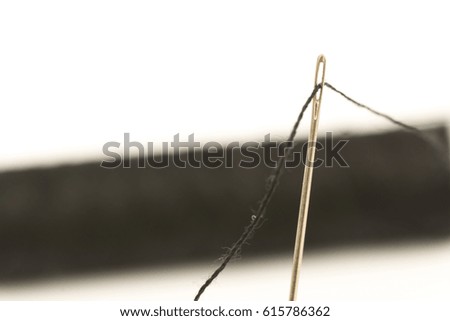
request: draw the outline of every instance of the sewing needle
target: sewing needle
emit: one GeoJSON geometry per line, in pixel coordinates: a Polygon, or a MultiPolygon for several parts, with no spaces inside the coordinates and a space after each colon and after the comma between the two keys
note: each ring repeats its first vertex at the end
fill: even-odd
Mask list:
{"type": "Polygon", "coordinates": [[[318,129],[319,115],[323,90],[325,82],[325,74],[326,60],[324,56],[320,55],[317,60],[316,67],[314,84],[315,88],[319,85],[318,81],[320,73],[321,75],[320,88],[313,98],[312,103],[313,108],[312,113],[312,117],[308,142],[308,146],[304,171],[300,202],[299,214],[293,260],[293,266],[289,298],[290,301],[295,301],[297,297],[300,270],[303,254],[305,236],[310,195],[316,148],[317,135],[318,129]]]}

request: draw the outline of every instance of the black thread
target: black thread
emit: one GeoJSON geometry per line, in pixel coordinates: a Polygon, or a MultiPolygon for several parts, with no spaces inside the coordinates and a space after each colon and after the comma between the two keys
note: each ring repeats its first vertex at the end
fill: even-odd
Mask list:
{"type": "Polygon", "coordinates": [[[330,84],[325,82],[325,86],[331,89],[345,98],[354,104],[371,112],[390,121],[395,124],[406,129],[414,132],[421,133],[421,131],[417,128],[413,126],[408,125],[404,123],[394,119],[391,117],[383,113],[374,110],[366,105],[362,104],[351,98],[330,84]]]}
{"type": "MultiPolygon", "coordinates": [[[[288,140],[288,145],[285,154],[278,159],[277,165],[273,173],[267,178],[266,185],[266,192],[260,202],[256,213],[252,218],[251,222],[244,230],[240,237],[227,252],[223,257],[222,263],[213,273],[200,288],[194,299],[197,302],[206,289],[218,276],[226,267],[231,260],[240,252],[244,244],[253,236],[256,229],[262,225],[265,212],[277,187],[284,168],[284,159],[290,155],[294,147],[293,141],[295,137],[298,127],[309,104],[314,96],[322,86],[320,84],[315,87],[303,106],[290,134],[288,140]]],[[[371,112],[376,115],[384,118],[397,125],[415,133],[433,145],[442,152],[441,146],[437,146],[437,142],[426,135],[417,128],[399,121],[386,114],[376,111],[368,106],[358,102],[337,89],[329,83],[325,83],[324,85],[342,96],[354,104],[371,112]]],[[[448,162],[448,155],[446,159],[448,162]]]]}
{"type": "Polygon", "coordinates": [[[315,94],[316,94],[321,87],[321,85],[317,85],[313,90],[303,106],[299,115],[295,123],[287,141],[288,142],[286,152],[278,160],[277,165],[273,173],[267,179],[268,184],[267,185],[266,192],[260,202],[258,208],[249,225],[245,229],[240,237],[227,252],[223,257],[222,263],[213,273],[200,288],[194,299],[197,302],[206,289],[225,268],[234,256],[240,252],[243,246],[253,235],[256,229],[262,225],[266,209],[277,187],[284,168],[284,159],[290,155],[294,146],[293,142],[299,125],[307,108],[315,94]]]}
{"type": "Polygon", "coordinates": [[[421,130],[414,126],[408,125],[389,116],[385,114],[374,110],[366,105],[356,101],[345,94],[341,91],[337,89],[329,83],[325,83],[324,85],[342,96],[357,106],[365,109],[378,116],[382,117],[399,126],[414,133],[417,137],[421,139],[432,147],[436,153],[436,156],[443,166],[449,170],[449,157],[447,151],[447,142],[442,141],[431,135],[421,130]]]}

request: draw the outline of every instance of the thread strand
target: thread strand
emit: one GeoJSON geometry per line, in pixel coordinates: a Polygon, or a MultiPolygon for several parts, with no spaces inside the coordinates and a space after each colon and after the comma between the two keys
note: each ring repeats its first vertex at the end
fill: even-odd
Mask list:
{"type": "Polygon", "coordinates": [[[323,84],[329,88],[357,106],[367,110],[376,115],[386,119],[395,124],[401,127],[414,133],[417,137],[421,139],[428,144],[433,148],[439,161],[448,169],[449,165],[449,156],[447,150],[447,142],[441,140],[436,137],[432,136],[428,133],[421,130],[416,127],[409,125],[395,119],[388,115],[375,110],[355,100],[333,86],[328,83],[323,84]]]}
{"type": "Polygon", "coordinates": [[[329,83],[325,83],[325,86],[329,88],[342,96],[354,104],[371,112],[374,114],[384,118],[397,125],[411,131],[418,132],[422,132],[417,128],[413,126],[409,125],[408,125],[395,119],[388,115],[377,111],[371,108],[366,105],[356,101],[345,94],[341,91],[337,89],[329,83]]]}
{"type": "Polygon", "coordinates": [[[256,229],[262,225],[266,210],[277,187],[284,168],[284,161],[291,153],[294,147],[293,143],[298,127],[309,104],[314,96],[321,87],[319,84],[313,90],[303,106],[287,140],[288,144],[286,151],[283,156],[278,159],[276,168],[275,168],[273,173],[268,177],[268,185],[265,193],[258,206],[255,216],[239,238],[227,252],[224,256],[222,263],[213,273],[200,288],[193,301],[198,301],[201,296],[209,285],[213,282],[226,267],[233,257],[240,252],[243,246],[253,235],[256,229]]]}

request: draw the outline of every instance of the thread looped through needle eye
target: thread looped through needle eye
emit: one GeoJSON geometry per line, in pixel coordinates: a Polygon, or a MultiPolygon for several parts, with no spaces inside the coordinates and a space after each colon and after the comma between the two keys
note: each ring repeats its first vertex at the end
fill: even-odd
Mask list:
{"type": "Polygon", "coordinates": [[[326,59],[324,55],[320,55],[317,60],[316,68],[315,73],[314,87],[320,86],[319,87],[319,91],[314,95],[313,102],[313,112],[314,118],[316,121],[319,114],[323,90],[325,83],[326,60],[326,59]],[[319,74],[320,76],[320,81],[319,78],[319,74]]]}

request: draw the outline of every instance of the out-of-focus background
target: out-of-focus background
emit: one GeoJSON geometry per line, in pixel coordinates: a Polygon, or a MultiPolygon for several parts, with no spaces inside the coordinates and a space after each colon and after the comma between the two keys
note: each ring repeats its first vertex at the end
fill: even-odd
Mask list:
{"type": "MultiPolygon", "coordinates": [[[[448,84],[450,47],[445,40],[450,27],[446,2],[434,1],[361,3],[354,1],[322,1],[317,3],[250,1],[179,1],[126,3],[113,1],[42,2],[20,1],[0,4],[0,104],[1,108],[0,201],[0,300],[75,299],[189,299],[217,265],[224,248],[233,244],[250,218],[264,190],[265,179],[271,171],[262,165],[254,169],[176,169],[100,168],[103,144],[112,141],[122,142],[127,132],[135,142],[171,142],[175,133],[185,140],[192,132],[200,142],[262,141],[267,132],[276,140],[284,140],[312,88],[316,57],[323,52],[327,58],[326,80],[354,98],[407,123],[418,127],[442,143],[439,152],[419,137],[354,106],[330,90],[324,90],[320,123],[321,136],[328,132],[349,142],[342,152],[350,168],[320,168],[315,172],[300,298],[360,299],[431,299],[449,296],[450,245],[448,135],[450,98],[448,84]]],[[[268,220],[241,254],[205,294],[204,299],[286,299],[288,290],[302,168],[287,171],[268,213],[268,220]]],[[[296,137],[304,142],[308,129],[309,112],[296,137]]]]}

